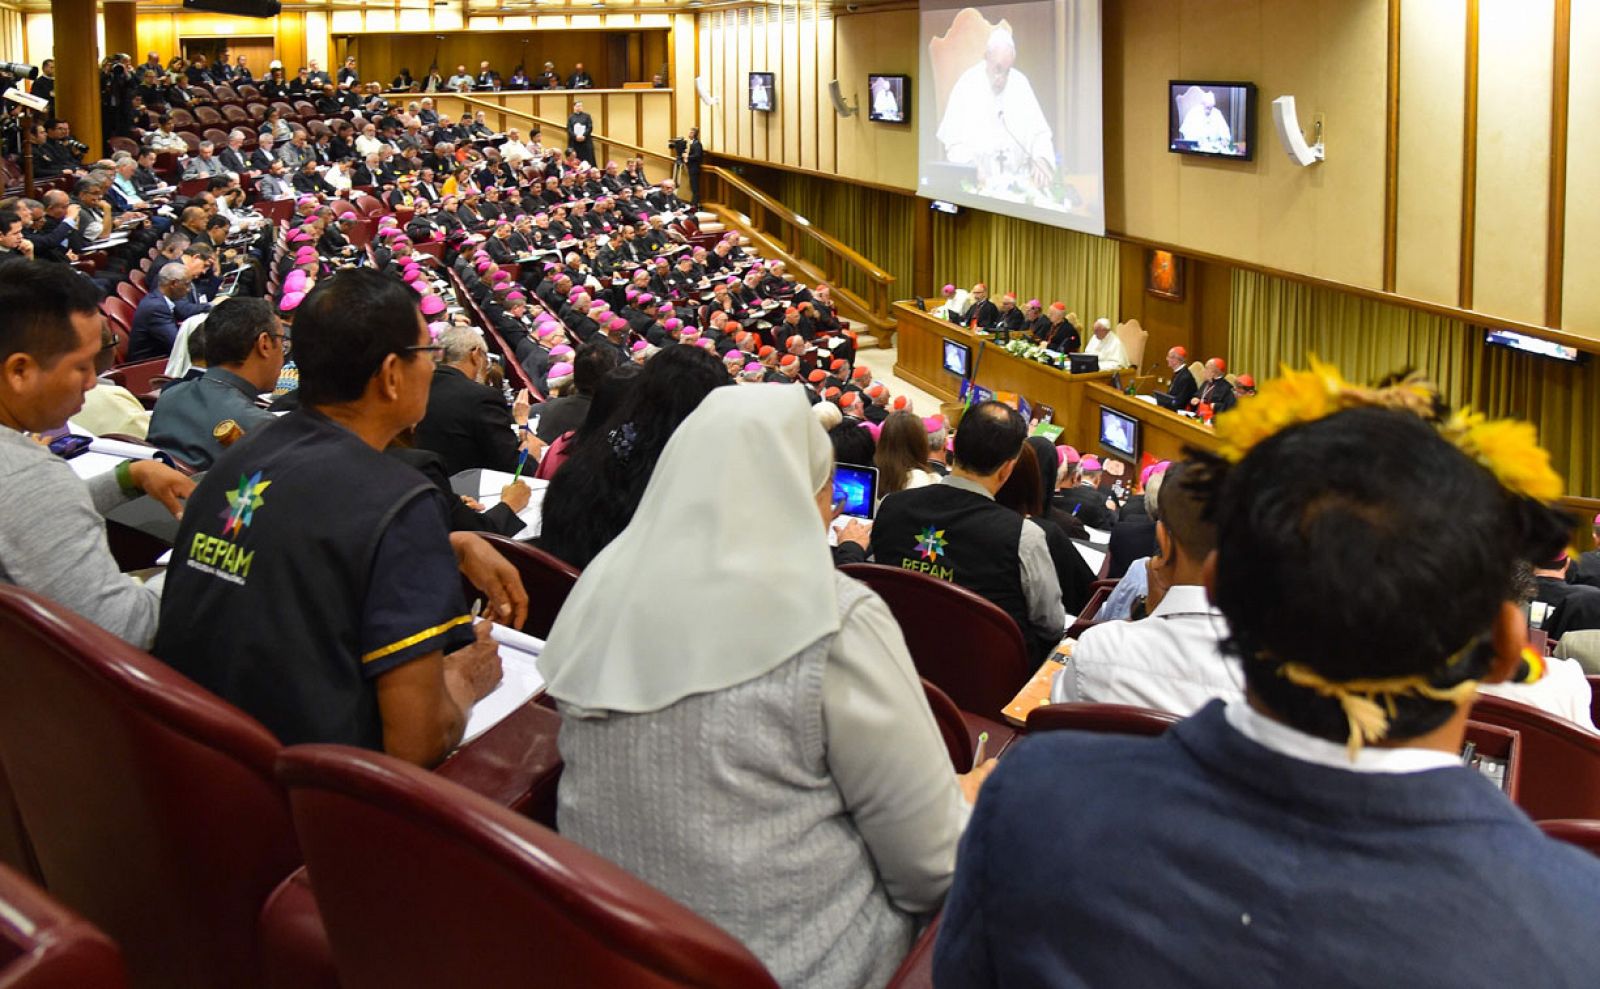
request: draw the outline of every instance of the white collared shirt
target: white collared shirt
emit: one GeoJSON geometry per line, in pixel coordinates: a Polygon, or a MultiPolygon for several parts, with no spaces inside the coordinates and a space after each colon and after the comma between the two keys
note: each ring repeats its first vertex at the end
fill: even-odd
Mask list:
{"type": "Polygon", "coordinates": [[[1268,717],[1253,708],[1243,699],[1229,701],[1224,714],[1230,726],[1256,743],[1281,755],[1301,761],[1357,773],[1408,774],[1462,765],[1460,757],[1451,753],[1421,748],[1382,748],[1363,746],[1352,761],[1346,744],[1314,737],[1268,717]]]}
{"type": "Polygon", "coordinates": [[[1057,675],[1051,691],[1051,702],[1091,702],[1129,704],[1187,716],[1217,697],[1231,701],[1244,697],[1243,675],[1235,661],[1223,654],[1219,645],[1229,632],[1225,617],[1208,603],[1204,587],[1180,584],[1171,588],[1148,617],[1137,622],[1108,622],[1091,627],[1080,635],[1070,660],[1057,675]]]}

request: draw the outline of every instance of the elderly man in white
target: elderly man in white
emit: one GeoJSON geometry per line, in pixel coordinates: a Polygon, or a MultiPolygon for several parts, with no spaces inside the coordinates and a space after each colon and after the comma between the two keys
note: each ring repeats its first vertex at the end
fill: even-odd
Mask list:
{"type": "Polygon", "coordinates": [[[1051,128],[1026,76],[1013,69],[1017,47],[1009,29],[996,27],[989,36],[983,61],[964,71],[952,89],[936,134],[950,162],[977,166],[981,183],[1009,182],[1043,192],[1054,175],[1056,164],[1051,128]]]}
{"type": "Polygon", "coordinates": [[[1201,101],[1188,111],[1180,126],[1180,136],[1182,140],[1194,143],[1198,150],[1212,152],[1226,152],[1232,149],[1231,129],[1225,115],[1217,110],[1215,93],[1202,89],[1201,101]]]}
{"type": "Polygon", "coordinates": [[[1109,319],[1102,317],[1095,321],[1090,339],[1084,347],[1084,353],[1099,356],[1099,370],[1115,370],[1128,367],[1129,363],[1124,346],[1119,336],[1113,331],[1109,319]]]}

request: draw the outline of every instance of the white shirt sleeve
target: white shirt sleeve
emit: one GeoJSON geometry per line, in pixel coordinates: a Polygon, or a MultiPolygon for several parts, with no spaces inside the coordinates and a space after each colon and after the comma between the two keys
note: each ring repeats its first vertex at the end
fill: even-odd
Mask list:
{"type": "Polygon", "coordinates": [[[1030,622],[1042,632],[1060,637],[1066,629],[1066,616],[1057,575],[1044,532],[1033,520],[1024,519],[1019,544],[1022,588],[1026,599],[1030,622]]]}
{"type": "Polygon", "coordinates": [[[942,903],[953,873],[957,843],[969,813],[899,627],[883,601],[874,593],[844,615],[824,673],[823,704],[829,770],[895,904],[908,912],[925,913],[942,903]]]}

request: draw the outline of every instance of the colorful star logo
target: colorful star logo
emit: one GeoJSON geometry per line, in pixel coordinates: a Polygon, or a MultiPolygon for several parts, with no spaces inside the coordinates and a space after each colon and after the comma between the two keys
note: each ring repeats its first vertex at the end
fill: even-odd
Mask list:
{"type": "Polygon", "coordinates": [[[925,561],[933,562],[937,560],[939,556],[947,553],[947,541],[945,537],[945,530],[936,530],[930,526],[921,532],[915,547],[925,561]]]}
{"type": "Polygon", "coordinates": [[[258,471],[252,476],[247,478],[242,475],[238,490],[228,492],[226,497],[230,507],[219,515],[225,522],[223,535],[231,537],[235,536],[251,523],[254,511],[263,505],[262,493],[272,482],[262,480],[262,473],[258,471]]]}

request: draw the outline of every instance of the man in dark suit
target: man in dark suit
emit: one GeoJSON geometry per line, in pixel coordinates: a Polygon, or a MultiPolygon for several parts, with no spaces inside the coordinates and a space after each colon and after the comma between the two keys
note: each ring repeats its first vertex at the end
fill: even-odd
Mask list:
{"type": "Polygon", "coordinates": [[[1232,408],[1237,400],[1232,386],[1226,379],[1226,364],[1221,358],[1212,358],[1205,363],[1205,379],[1192,403],[1197,409],[1200,405],[1210,405],[1213,415],[1219,414],[1232,408]]]}
{"type": "Polygon", "coordinates": [[[1170,349],[1167,355],[1167,362],[1172,375],[1167,394],[1172,398],[1172,408],[1179,410],[1187,410],[1198,393],[1198,385],[1187,365],[1187,350],[1179,345],[1170,349]]]}
{"type": "Polygon", "coordinates": [[[1084,456],[1073,471],[1075,482],[1073,487],[1057,490],[1052,506],[1076,518],[1088,527],[1110,531],[1119,516],[1108,504],[1108,495],[1100,485],[1103,477],[1102,465],[1096,456],[1084,456]]]}
{"type": "MultiPolygon", "coordinates": [[[[595,87],[593,79],[585,70],[582,62],[575,64],[574,71],[568,76],[566,88],[571,89],[586,89],[595,87]]],[[[592,165],[594,159],[589,159],[592,165]]]]}
{"type": "Polygon", "coordinates": [[[133,362],[169,356],[177,335],[178,325],[175,313],[176,301],[186,296],[190,288],[191,276],[183,265],[171,264],[161,269],[157,277],[158,284],[139,303],[132,322],[127,360],[133,362]]]}
{"type": "Polygon", "coordinates": [[[1018,307],[1016,298],[1013,293],[1005,293],[1001,298],[998,308],[998,315],[992,328],[994,333],[1008,336],[1021,333],[1025,328],[1026,322],[1022,312],[1018,307]]]}
{"type": "Polygon", "coordinates": [[[593,139],[594,127],[592,118],[583,108],[583,101],[574,101],[573,110],[567,121],[568,141],[569,146],[580,158],[591,166],[596,165],[596,153],[593,139]]]}
{"type": "MultiPolygon", "coordinates": [[[[513,414],[497,391],[480,383],[490,363],[483,337],[473,328],[457,328],[447,331],[438,341],[444,349],[441,362],[434,372],[425,416],[416,427],[415,445],[440,455],[447,475],[471,468],[486,468],[509,472],[516,470],[519,449],[518,434],[513,428],[513,414]]],[[[525,423],[526,411],[519,416],[525,423]]]]}
{"type": "Polygon", "coordinates": [[[1047,308],[1045,318],[1046,326],[1043,332],[1043,341],[1047,349],[1061,353],[1073,353],[1082,349],[1081,334],[1071,320],[1067,319],[1066,305],[1058,301],[1053,303],[1047,308]]]}
{"type": "Polygon", "coordinates": [[[698,127],[691,127],[687,134],[687,142],[682,162],[685,168],[690,189],[690,202],[697,210],[700,205],[700,179],[704,156],[704,148],[700,139],[698,127]]]}
{"type": "Polygon", "coordinates": [[[1000,317],[1000,309],[989,298],[989,292],[985,283],[978,283],[972,290],[973,300],[964,317],[964,322],[969,328],[987,330],[993,327],[1000,317]]]}

